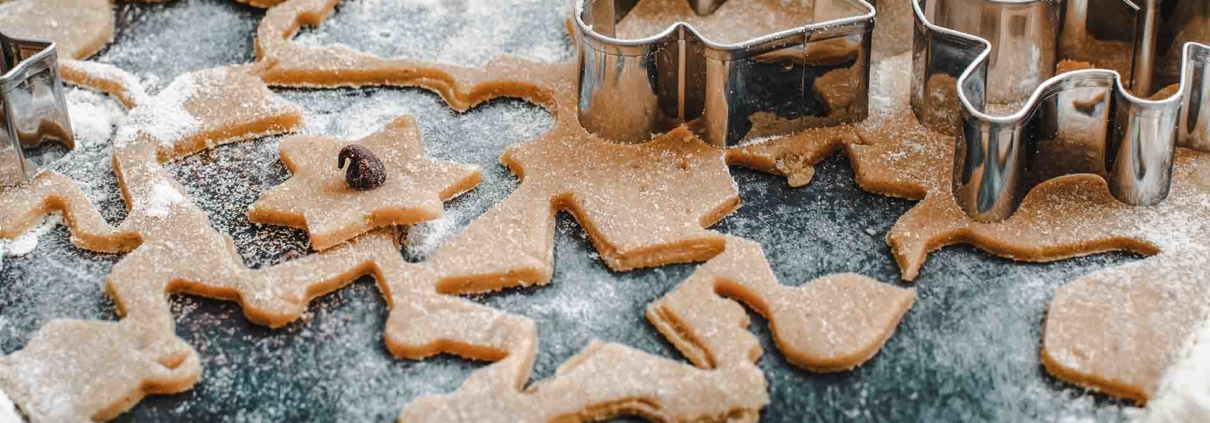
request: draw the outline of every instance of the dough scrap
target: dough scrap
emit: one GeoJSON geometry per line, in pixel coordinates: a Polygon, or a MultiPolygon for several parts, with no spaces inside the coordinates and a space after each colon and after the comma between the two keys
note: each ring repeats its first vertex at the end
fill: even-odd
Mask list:
{"type": "Polygon", "coordinates": [[[746,0],[725,2],[709,16],[699,16],[686,0],[642,0],[616,25],[617,38],[632,39],[646,38],[656,35],[679,21],[691,24],[710,40],[722,44],[734,44],[816,22],[814,9],[805,3],[770,0],[746,0]],[[740,26],[735,22],[744,22],[740,26]]]}
{"type": "MultiPolygon", "coordinates": [[[[0,190],[0,222],[6,237],[25,231],[42,216],[54,210],[63,211],[75,245],[95,251],[134,251],[118,263],[107,279],[108,288],[115,296],[120,312],[128,317],[116,323],[96,321],[52,321],[22,350],[0,359],[0,385],[30,417],[32,422],[82,422],[111,419],[135,404],[145,394],[175,393],[190,388],[197,379],[201,368],[193,351],[173,334],[174,323],[165,297],[171,289],[222,298],[235,290],[227,286],[189,286],[189,277],[199,274],[218,278],[231,273],[237,262],[229,241],[211,228],[204,212],[191,205],[170,175],[159,165],[157,152],[188,154],[200,148],[230,142],[256,134],[285,132],[302,122],[298,110],[277,97],[243,67],[214,69],[184,76],[159,95],[189,97],[182,103],[187,115],[208,117],[186,131],[168,131],[181,137],[165,144],[153,135],[176,121],[129,119],[136,114],[157,115],[142,108],[133,109],[122,127],[137,126],[132,139],[114,146],[115,169],[130,213],[118,228],[110,227],[78,188],[68,178],[49,170],[41,172],[31,182],[0,190]],[[146,285],[123,291],[124,283],[167,274],[182,277],[163,280],[159,292],[146,285]],[[184,267],[174,274],[164,263],[184,267]],[[206,253],[194,257],[184,253],[199,251],[206,253]],[[153,131],[148,124],[162,125],[153,131]]],[[[302,261],[287,268],[315,275],[302,261]]],[[[249,301],[254,303],[267,295],[254,293],[249,301]]],[[[289,289],[287,284],[261,289],[289,289]]]]}
{"type": "Polygon", "coordinates": [[[102,92],[114,97],[129,110],[148,102],[150,98],[137,78],[116,66],[99,62],[61,59],[59,63],[61,78],[67,83],[102,92]]]}
{"type": "MultiPolygon", "coordinates": [[[[1120,249],[1156,257],[1137,267],[1107,270],[1084,279],[1057,294],[1048,320],[1043,363],[1054,376],[1142,402],[1148,398],[1167,363],[1162,359],[1180,350],[1172,344],[1179,331],[1191,330],[1178,318],[1161,324],[1140,316],[1156,309],[1146,304],[1133,304],[1127,309],[1071,304],[1086,301],[1085,295],[1097,297],[1146,297],[1167,288],[1150,285],[1168,282],[1163,277],[1128,290],[1103,281],[1121,277],[1122,272],[1142,275],[1163,267],[1169,274],[1192,275],[1206,281],[1205,265],[1190,257],[1188,251],[1210,246],[1210,222],[1204,217],[1210,214],[1210,155],[1180,148],[1175,156],[1172,192],[1166,201],[1153,207],[1131,207],[1114,200],[1103,178],[1089,174],[1063,176],[1036,186],[1024,199],[1018,211],[1006,221],[990,224],[975,222],[959,209],[950,192],[953,138],[925,130],[914,118],[908,105],[910,81],[910,53],[886,59],[874,67],[871,88],[871,118],[856,126],[861,142],[847,147],[859,183],[864,189],[887,195],[922,200],[897,221],[887,238],[906,280],[915,280],[928,253],[948,245],[968,242],[986,251],[1018,260],[1044,262],[1120,249]],[[1152,345],[1139,349],[1139,357],[1088,355],[1109,348],[1140,330],[1159,330],[1152,345]],[[1091,316],[1096,312],[1096,322],[1115,323],[1122,332],[1106,336],[1104,326],[1088,326],[1094,319],[1075,323],[1069,315],[1091,316]],[[1067,330],[1049,328],[1076,327],[1067,330]]],[[[1191,310],[1201,299],[1184,296],[1167,301],[1162,307],[1172,310],[1191,310]]]]}
{"type": "Polygon", "coordinates": [[[555,126],[541,138],[508,148],[500,160],[524,181],[520,189],[494,208],[533,209],[537,216],[505,216],[489,211],[433,256],[432,267],[473,277],[447,276],[442,293],[466,293],[548,282],[553,268],[553,213],[518,204],[519,197],[574,214],[588,233],[607,264],[615,270],[706,260],[723,250],[724,236],[704,229],[739,207],[738,191],[730,177],[722,151],[707,146],[682,127],[641,145],[619,145],[598,139],[580,127],[576,119],[575,68],[570,64],[544,64],[508,56],[499,56],[482,69],[398,59],[382,59],[340,46],[321,48],[306,47],[288,41],[302,25],[318,25],[338,3],[332,0],[293,0],[269,11],[258,30],[257,46],[261,75],[270,85],[323,87],[376,85],[417,86],[439,93],[455,110],[464,111],[489,99],[504,96],[523,98],[543,106],[555,115],[555,126]],[[500,235],[526,233],[521,237],[500,235]]]}
{"type": "Polygon", "coordinates": [[[855,127],[862,142],[848,145],[848,150],[859,184],[866,190],[892,196],[922,200],[897,221],[887,237],[905,280],[915,280],[928,252],[957,243],[970,243],[994,254],[1024,261],[1050,261],[1114,250],[1125,250],[1152,256],[1164,250],[1179,251],[1187,245],[1203,245],[1210,236],[1210,221],[1199,217],[1210,212],[1210,155],[1179,149],[1175,160],[1174,183],[1170,197],[1162,204],[1152,207],[1130,207],[1113,199],[1104,180],[1097,176],[1084,174],[1061,177],[1039,185],[1026,196],[1019,210],[1006,221],[988,224],[972,221],[959,209],[950,192],[953,138],[924,130],[913,117],[908,104],[910,81],[910,55],[904,54],[876,63],[871,80],[871,117],[855,127]]]}
{"type": "Polygon", "coordinates": [[[697,269],[694,274],[671,292],[647,307],[647,317],[668,340],[696,365],[703,368],[719,368],[754,363],[762,353],[757,339],[746,330],[749,323],[747,313],[733,301],[742,302],[767,318],[779,349],[792,364],[817,372],[850,370],[870,359],[893,333],[896,326],[915,301],[915,291],[893,287],[856,274],[837,274],[818,279],[796,288],[782,286],[774,275],[759,244],[736,237],[728,237],[726,250],[697,269]]]}
{"type": "Polygon", "coordinates": [[[499,390],[481,380],[469,380],[454,394],[422,397],[405,408],[398,421],[411,423],[428,422],[502,423],[511,422],[583,422],[598,421],[624,416],[637,416],[660,422],[757,422],[761,408],[769,402],[765,381],[759,369],[750,364],[708,371],[647,354],[622,345],[593,342],[558,368],[553,378],[539,382],[525,390],[499,390]]]}
{"type": "Polygon", "coordinates": [[[114,22],[109,0],[17,0],[0,4],[0,26],[6,35],[33,38],[51,39],[57,43],[57,49],[60,59],[82,59],[93,55],[111,41],[114,35],[114,22]]]}
{"type": "MultiPolygon", "coordinates": [[[[275,328],[298,318],[311,299],[342,287],[363,274],[375,276],[391,310],[384,332],[388,349],[394,356],[415,359],[443,353],[495,362],[471,375],[454,396],[482,403],[487,393],[521,393],[536,357],[537,329],[532,321],[449,295],[549,282],[552,273],[554,212],[565,209],[576,215],[611,268],[621,269],[707,259],[724,250],[726,237],[704,229],[739,206],[739,197],[725,166],[730,154],[704,145],[682,127],[641,145],[614,145],[589,136],[574,119],[574,67],[567,64],[544,65],[503,56],[481,69],[385,60],[338,48],[317,51],[299,48],[288,41],[302,22],[317,22],[332,9],[334,1],[295,0],[269,11],[258,32],[258,65],[189,73],[130,113],[115,141],[114,165],[130,214],[118,228],[109,227],[66,178],[48,176],[38,192],[33,183],[0,192],[0,200],[24,199],[0,210],[0,221],[22,222],[47,210],[66,209],[70,231],[87,249],[132,251],[107,276],[107,288],[118,304],[121,322],[143,333],[171,334],[173,323],[166,295],[179,292],[239,302],[249,320],[275,328]],[[424,263],[404,263],[390,229],[372,230],[346,243],[297,260],[254,270],[244,268],[229,239],[213,229],[159,163],[227,142],[297,128],[298,111],[270,93],[256,75],[277,85],[417,85],[439,92],[454,109],[465,110],[493,97],[518,96],[548,108],[556,117],[556,127],[541,138],[509,149],[502,158],[524,181],[514,193],[478,219],[424,263]],[[618,197],[644,202],[638,212],[616,203],[618,197]]],[[[698,370],[622,347],[593,345],[549,384],[583,392],[601,389],[591,382],[603,372],[581,370],[619,367],[616,361],[658,371],[659,386],[676,391],[651,390],[647,382],[622,384],[586,402],[563,401],[559,404],[573,414],[555,417],[592,420],[621,411],[672,419],[753,421],[768,400],[760,371],[749,363],[722,369],[698,370]],[[700,397],[722,398],[703,404],[700,397]]],[[[755,161],[769,160],[785,150],[803,157],[822,157],[818,149],[838,149],[835,140],[800,147],[769,143],[753,146],[755,161]]]]}
{"type": "Polygon", "coordinates": [[[339,244],[371,229],[391,225],[405,225],[438,218],[442,215],[442,202],[476,186],[480,180],[479,170],[472,166],[425,158],[419,129],[412,118],[404,117],[390,123],[382,130],[354,143],[368,147],[386,166],[387,179],[384,185],[368,192],[349,189],[345,181],[345,171],[335,166],[338,151],[349,143],[322,137],[298,136],[282,140],[280,144],[281,160],[292,175],[289,180],[263,194],[247,213],[252,222],[291,226],[307,230],[314,250],[323,250],[339,244]]]}
{"type": "Polygon", "coordinates": [[[190,389],[199,379],[201,367],[197,354],[190,346],[170,332],[147,331],[143,328],[122,322],[54,320],[42,327],[22,350],[0,358],[0,386],[31,422],[82,423],[109,420],[126,411],[148,394],[174,394],[190,389]]]}
{"type": "Polygon", "coordinates": [[[1127,265],[1094,273],[1067,284],[1057,291],[1049,307],[1045,323],[1041,359],[1047,370],[1058,378],[1142,403],[1155,396],[1166,371],[1179,360],[1185,344],[1203,322],[1210,303],[1210,249],[1191,249],[1185,251],[1168,253],[1127,265]]]}

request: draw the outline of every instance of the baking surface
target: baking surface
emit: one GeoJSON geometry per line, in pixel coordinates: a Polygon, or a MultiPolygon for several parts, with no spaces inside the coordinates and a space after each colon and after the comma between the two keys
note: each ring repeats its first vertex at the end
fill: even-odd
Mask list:
{"type": "MultiPolygon", "coordinates": [[[[862,192],[843,156],[823,161],[811,185],[792,190],[782,177],[732,167],[745,205],[714,229],[760,242],[781,282],[795,285],[833,272],[855,272],[918,290],[919,299],[881,352],[856,371],[821,376],[787,364],[773,344],[764,321],[755,315],[751,328],[761,340],[766,353],[759,363],[769,380],[772,402],[762,413],[764,422],[833,421],[1119,421],[1126,405],[1055,380],[1038,364],[1040,333],[1047,302],[1061,284],[1095,270],[1136,258],[1122,254],[1107,254],[1049,264],[1016,263],[961,246],[934,253],[915,284],[903,284],[884,238],[891,225],[912,203],[862,192]]],[[[148,397],[117,422],[393,421],[403,406],[419,395],[453,391],[480,364],[444,355],[421,362],[392,360],[382,342],[386,305],[371,280],[364,280],[314,302],[305,318],[277,331],[250,324],[234,304],[183,296],[173,297],[178,334],[198,350],[205,369],[200,384],[182,395],[148,397]]],[[[483,184],[446,205],[446,218],[410,229],[403,255],[419,261],[514,189],[518,182],[497,160],[505,146],[532,139],[552,125],[549,113],[519,100],[495,100],[462,115],[452,111],[436,95],[417,89],[280,90],[305,109],[309,132],[357,139],[403,113],[417,117],[429,157],[474,164],[483,170],[483,184]]],[[[505,51],[541,60],[566,60],[573,54],[563,26],[567,11],[564,0],[446,1],[349,0],[322,26],[299,34],[300,43],[342,44],[371,53],[475,65],[505,51]]],[[[694,265],[678,265],[618,274],[607,270],[574,220],[563,214],[557,224],[554,278],[550,286],[507,291],[475,300],[537,321],[542,340],[533,380],[541,379],[593,339],[619,342],[648,352],[683,360],[643,317],[645,307],[687,277],[694,265]]],[[[139,75],[157,88],[183,72],[252,61],[254,31],[263,11],[222,0],[174,0],[165,5],[118,5],[118,36],[97,58],[139,75]]],[[[23,256],[4,257],[0,281],[0,351],[7,354],[21,348],[39,327],[54,318],[115,319],[113,303],[104,293],[104,277],[120,256],[95,254],[72,247],[61,224],[42,236],[36,250],[23,256]]],[[[306,235],[297,229],[249,224],[244,213],[260,194],[288,177],[277,155],[277,137],[215,148],[167,166],[220,231],[231,234],[244,261],[253,268],[308,254],[306,235]]],[[[105,144],[84,145],[53,167],[80,183],[112,225],[125,216],[105,144]]]]}

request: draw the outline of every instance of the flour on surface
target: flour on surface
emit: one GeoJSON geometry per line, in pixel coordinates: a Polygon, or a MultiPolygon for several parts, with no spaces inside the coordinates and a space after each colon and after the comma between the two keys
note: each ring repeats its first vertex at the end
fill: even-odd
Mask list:
{"type": "Polygon", "coordinates": [[[68,89],[66,95],[66,99],[76,143],[78,148],[82,146],[108,142],[118,122],[122,120],[125,115],[125,110],[117,103],[106,96],[92,91],[81,89],[68,89]]]}
{"type": "Polygon", "coordinates": [[[338,45],[383,57],[434,61],[463,66],[483,66],[494,56],[505,53],[549,63],[565,61],[572,57],[571,42],[563,27],[569,11],[564,1],[524,0],[504,2],[493,0],[475,0],[455,2],[444,2],[429,0],[351,0],[342,2],[336,14],[314,29],[305,29],[296,37],[296,43],[315,48],[338,45]]]}
{"type": "Polygon", "coordinates": [[[0,267],[3,267],[3,258],[7,256],[22,256],[30,253],[36,249],[40,238],[56,226],[62,223],[62,216],[61,212],[54,212],[44,217],[41,222],[28,231],[14,239],[10,240],[4,240],[0,239],[0,267]]]}
{"type": "Polygon", "coordinates": [[[161,92],[144,105],[130,112],[121,124],[114,142],[114,148],[122,148],[141,134],[150,137],[160,144],[168,144],[184,138],[200,127],[201,121],[185,109],[185,102],[203,87],[199,87],[193,73],[180,76],[161,92]]]}
{"type": "Polygon", "coordinates": [[[166,181],[158,181],[151,187],[149,195],[146,201],[146,212],[149,216],[162,219],[168,216],[171,212],[174,205],[181,204],[186,201],[183,194],[166,181]]]}
{"type": "Polygon", "coordinates": [[[0,423],[22,423],[25,421],[18,413],[14,405],[2,390],[0,390],[0,423]]]}
{"type": "MultiPolygon", "coordinates": [[[[1187,344],[1181,359],[1169,369],[1162,380],[1157,395],[1142,409],[1131,409],[1128,414],[1134,423],[1202,423],[1210,421],[1210,315],[1207,315],[1187,344]]],[[[1206,303],[1210,305],[1210,298],[1206,298],[1206,303]]]]}

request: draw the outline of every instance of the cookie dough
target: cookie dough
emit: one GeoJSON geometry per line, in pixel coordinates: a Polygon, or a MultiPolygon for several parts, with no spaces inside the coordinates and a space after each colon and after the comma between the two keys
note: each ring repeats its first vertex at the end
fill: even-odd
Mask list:
{"type": "Polygon", "coordinates": [[[849,274],[830,275],[796,288],[780,285],[766,261],[760,245],[737,237],[728,237],[726,250],[697,269],[694,274],[670,293],[648,306],[647,317],[666,338],[697,366],[705,368],[719,368],[754,363],[762,353],[758,340],[747,331],[748,315],[733,300],[747,305],[767,319],[779,349],[792,364],[814,371],[821,372],[849,370],[869,360],[893,333],[896,326],[915,300],[915,292],[880,283],[864,276],[849,274]]]}
{"type": "Polygon", "coordinates": [[[632,39],[645,38],[659,34],[678,22],[685,22],[692,25],[711,41],[722,44],[735,44],[777,32],[792,29],[816,22],[815,11],[808,3],[773,0],[735,0],[723,2],[715,12],[707,16],[698,16],[686,0],[641,0],[617,25],[616,31],[618,38],[632,39]]]}
{"type": "Polygon", "coordinates": [[[398,421],[411,423],[436,422],[578,422],[601,421],[623,416],[636,416],[659,422],[718,422],[753,423],[759,419],[759,410],[769,402],[764,379],[758,368],[750,364],[708,371],[647,354],[621,345],[594,342],[558,368],[553,378],[539,382],[527,389],[496,389],[484,380],[471,378],[454,394],[422,397],[405,408],[398,421]]]}
{"type": "MultiPolygon", "coordinates": [[[[373,85],[418,86],[438,92],[456,110],[465,110],[491,98],[506,96],[523,98],[547,108],[556,118],[555,127],[538,139],[509,148],[501,159],[524,181],[521,187],[495,209],[532,209],[530,202],[576,215],[608,265],[617,270],[705,260],[721,252],[725,242],[722,235],[704,229],[739,207],[739,195],[726,167],[723,151],[708,147],[682,127],[641,145],[619,145],[598,139],[580,127],[576,118],[575,67],[570,64],[544,64],[507,56],[497,58],[481,69],[397,59],[381,59],[340,46],[321,48],[304,47],[288,41],[302,24],[315,25],[332,12],[335,0],[293,0],[271,10],[258,29],[257,47],[262,75],[270,84],[293,86],[352,86],[373,85]]],[[[536,215],[520,216],[489,211],[434,255],[431,266],[443,273],[442,292],[471,292],[548,282],[551,270],[553,212],[536,210],[536,215]]]]}
{"type": "Polygon", "coordinates": [[[91,56],[105,46],[114,37],[114,25],[110,0],[15,0],[10,2],[0,2],[0,28],[5,35],[32,38],[52,39],[56,42],[59,57],[63,59],[81,59],[91,56]]]}
{"type": "MultiPolygon", "coordinates": [[[[134,251],[118,263],[106,281],[124,318],[119,322],[83,321],[52,321],[23,349],[0,360],[0,386],[35,423],[107,420],[126,410],[146,394],[173,393],[190,388],[201,373],[195,352],[173,334],[173,320],[166,300],[168,292],[187,292],[219,298],[235,298],[233,286],[201,284],[227,275],[238,265],[228,240],[211,228],[204,212],[190,205],[179,186],[158,163],[159,155],[183,154],[257,134],[288,131],[302,120],[296,108],[272,94],[257,78],[238,67],[204,71],[179,78],[145,106],[134,109],[122,124],[114,144],[115,169],[130,211],[126,220],[117,228],[110,227],[71,180],[52,171],[44,171],[28,183],[0,190],[0,218],[6,235],[22,232],[51,210],[63,211],[74,243],[94,251],[134,251]]],[[[302,261],[289,268],[320,277],[302,261]]],[[[268,295],[257,291],[248,301],[254,304],[268,295]]],[[[261,288],[288,289],[287,284],[261,288]]],[[[256,282],[275,282],[266,277],[256,282]]]]}
{"type": "Polygon", "coordinates": [[[129,409],[146,395],[178,393],[190,389],[200,377],[201,368],[197,353],[182,340],[171,333],[151,330],[125,322],[54,320],[42,327],[22,350],[0,358],[0,387],[32,422],[85,423],[109,420],[129,409]]]}
{"type": "Polygon", "coordinates": [[[1067,284],[1056,292],[1046,317],[1041,358],[1046,369],[1058,378],[1142,403],[1154,397],[1166,372],[1180,359],[1186,345],[1207,316],[1210,303],[1210,249],[1193,249],[1169,253],[1120,267],[1097,272],[1067,284]]]}
{"type": "Polygon", "coordinates": [[[263,194],[247,213],[252,222],[292,226],[307,230],[310,235],[312,248],[322,251],[375,228],[393,225],[405,225],[438,218],[442,215],[442,202],[474,187],[480,180],[479,170],[473,166],[425,158],[419,129],[411,117],[403,117],[390,123],[380,131],[354,143],[373,151],[385,166],[387,178],[384,185],[372,190],[360,191],[347,187],[344,170],[336,167],[338,152],[349,143],[327,138],[303,135],[285,139],[280,144],[281,161],[293,176],[286,182],[263,194]]]}
{"type": "Polygon", "coordinates": [[[1210,213],[1210,155],[1180,149],[1175,159],[1174,185],[1170,197],[1162,204],[1152,207],[1131,207],[1114,200],[1103,179],[1094,175],[1072,175],[1051,180],[1038,186],[1026,196],[1019,210],[1004,222],[985,224],[972,221],[959,209],[950,192],[953,138],[929,132],[917,123],[908,106],[911,57],[905,54],[885,60],[874,67],[871,90],[871,117],[855,127],[862,142],[847,147],[860,185],[867,190],[893,196],[922,200],[898,221],[887,237],[906,280],[915,280],[928,252],[957,243],[971,243],[991,253],[1024,261],[1049,261],[1113,250],[1124,250],[1152,256],[1163,250],[1178,250],[1186,243],[1199,244],[1210,238],[1210,222],[1198,217],[1210,213]]]}
{"type": "Polygon", "coordinates": [[[134,76],[115,66],[98,62],[60,59],[59,63],[61,77],[64,82],[106,93],[119,101],[128,109],[133,109],[149,101],[150,99],[138,79],[134,76]]]}

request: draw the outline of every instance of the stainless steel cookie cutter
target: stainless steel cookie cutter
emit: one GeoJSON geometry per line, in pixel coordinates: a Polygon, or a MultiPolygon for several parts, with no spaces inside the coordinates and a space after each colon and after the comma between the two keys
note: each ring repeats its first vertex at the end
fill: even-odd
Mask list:
{"type": "Polygon", "coordinates": [[[63,92],[57,61],[56,45],[52,41],[11,37],[0,34],[0,127],[0,186],[14,185],[29,179],[38,171],[37,165],[25,158],[25,148],[36,146],[48,139],[55,139],[65,144],[68,149],[74,148],[74,137],[63,92]]]}
{"type": "MultiPolygon", "coordinates": [[[[595,134],[618,142],[639,142],[685,123],[710,144],[725,148],[756,138],[789,133],[801,129],[858,121],[866,117],[870,50],[875,13],[874,6],[863,0],[816,0],[812,5],[813,22],[731,45],[713,42],[691,25],[680,21],[655,35],[637,39],[617,39],[617,24],[639,3],[635,0],[584,0],[578,4],[574,19],[578,43],[578,115],[580,123],[595,134]]],[[[712,14],[726,0],[686,0],[700,16],[712,14]]]]}
{"type": "Polygon", "coordinates": [[[1123,0],[913,0],[914,26],[912,107],[918,119],[930,129],[956,135],[953,194],[964,211],[978,221],[1000,221],[1012,215],[1029,189],[1053,177],[1076,173],[1092,173],[1104,176],[1115,198],[1128,205],[1149,206],[1163,201],[1169,194],[1176,146],[1210,152],[1210,46],[1198,42],[1210,42],[1210,0],[1143,0],[1140,5],[1123,0]],[[1081,69],[1055,76],[1057,65],[1081,69]]]}

